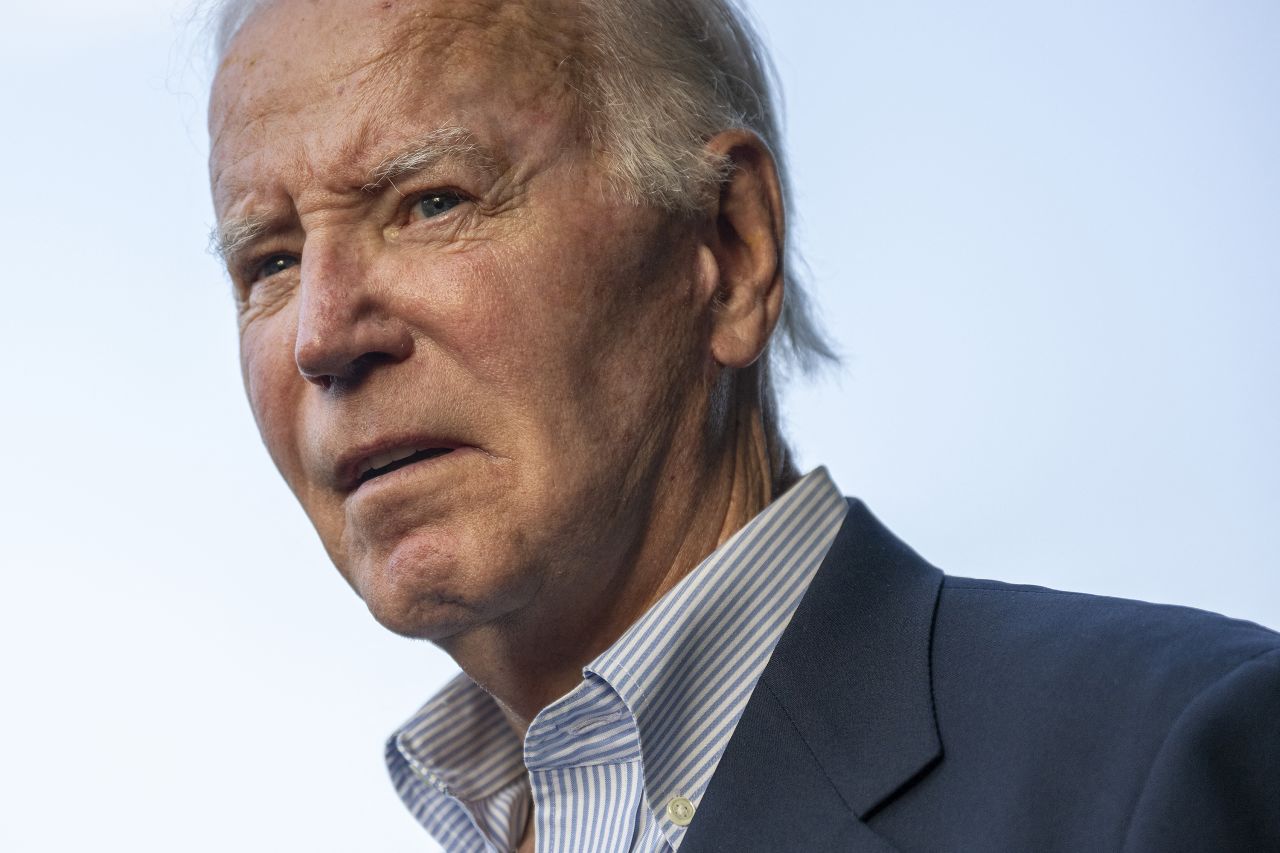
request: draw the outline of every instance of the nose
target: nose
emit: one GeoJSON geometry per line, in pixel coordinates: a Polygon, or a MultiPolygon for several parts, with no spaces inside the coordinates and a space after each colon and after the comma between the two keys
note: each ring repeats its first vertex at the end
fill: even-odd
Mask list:
{"type": "Polygon", "coordinates": [[[369,266],[350,243],[331,242],[326,244],[310,238],[301,262],[295,356],[298,371],[308,381],[325,388],[338,384],[352,385],[359,382],[380,364],[397,363],[408,359],[413,352],[414,340],[409,326],[395,316],[391,296],[371,276],[369,266]]]}

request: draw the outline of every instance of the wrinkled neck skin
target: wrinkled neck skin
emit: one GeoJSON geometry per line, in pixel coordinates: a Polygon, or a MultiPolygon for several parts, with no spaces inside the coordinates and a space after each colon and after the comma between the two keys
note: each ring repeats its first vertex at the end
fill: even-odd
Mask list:
{"type": "Polygon", "coordinates": [[[676,444],[658,478],[641,540],[616,575],[620,580],[596,601],[577,602],[565,612],[549,618],[544,608],[537,620],[512,619],[501,625],[466,633],[441,644],[472,679],[490,693],[503,709],[512,728],[522,737],[538,712],[580,684],[583,667],[608,648],[659,599],[798,478],[779,440],[767,427],[762,412],[757,370],[749,369],[725,379],[725,386],[690,425],[697,451],[691,454],[676,444]]]}

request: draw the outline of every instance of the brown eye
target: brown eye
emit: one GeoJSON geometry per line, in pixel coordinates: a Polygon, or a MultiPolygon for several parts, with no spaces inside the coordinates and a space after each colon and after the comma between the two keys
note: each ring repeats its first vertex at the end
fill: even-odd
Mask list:
{"type": "Polygon", "coordinates": [[[279,254],[268,256],[256,269],[253,277],[254,281],[265,279],[297,265],[298,259],[292,255],[279,254]]]}
{"type": "Polygon", "coordinates": [[[462,202],[462,198],[455,193],[447,192],[436,192],[425,195],[417,204],[418,210],[424,218],[432,218],[446,213],[462,202]]]}

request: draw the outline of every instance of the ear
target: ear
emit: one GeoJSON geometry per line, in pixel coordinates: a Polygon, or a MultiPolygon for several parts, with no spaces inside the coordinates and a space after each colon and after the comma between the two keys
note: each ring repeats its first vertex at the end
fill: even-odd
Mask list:
{"type": "Polygon", "coordinates": [[[782,266],[785,226],[781,187],[773,155],[759,135],[746,130],[730,130],[716,135],[706,144],[709,152],[727,162],[727,174],[712,210],[713,222],[703,249],[703,279],[715,287],[710,344],[712,359],[722,367],[746,368],[761,356],[781,313],[784,288],[782,266]]]}

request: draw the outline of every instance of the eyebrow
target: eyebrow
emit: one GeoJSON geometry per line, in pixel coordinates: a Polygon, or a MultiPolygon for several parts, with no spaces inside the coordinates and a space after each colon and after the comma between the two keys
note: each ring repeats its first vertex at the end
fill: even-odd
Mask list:
{"type": "MultiPolygon", "coordinates": [[[[462,127],[446,126],[429,132],[398,152],[387,156],[368,172],[366,182],[359,188],[364,193],[374,192],[388,185],[395,187],[395,180],[426,169],[444,160],[458,160],[469,166],[489,172],[497,171],[498,160],[491,150],[477,141],[471,132],[462,127]]],[[[209,238],[210,251],[221,259],[224,265],[229,265],[236,254],[271,230],[272,216],[258,213],[230,219],[214,227],[209,238]]]]}
{"type": "Polygon", "coordinates": [[[224,265],[228,266],[235,255],[267,231],[269,226],[270,218],[263,214],[253,214],[248,216],[232,219],[214,227],[209,236],[210,251],[221,259],[224,265]]]}
{"type": "Polygon", "coordinates": [[[497,168],[497,159],[490,150],[478,142],[470,131],[459,127],[444,127],[435,130],[420,138],[408,147],[387,157],[371,170],[362,190],[368,192],[374,191],[388,185],[394,186],[397,179],[426,169],[445,159],[458,160],[470,166],[491,172],[497,168]]]}

